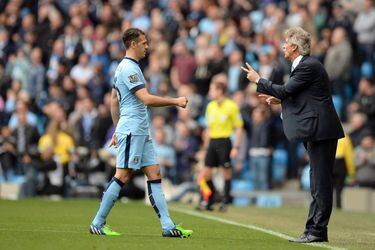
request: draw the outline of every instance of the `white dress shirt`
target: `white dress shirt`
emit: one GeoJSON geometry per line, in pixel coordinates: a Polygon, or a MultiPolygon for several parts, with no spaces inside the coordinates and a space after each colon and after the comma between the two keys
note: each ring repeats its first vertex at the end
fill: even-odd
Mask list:
{"type": "Polygon", "coordinates": [[[304,56],[300,55],[298,57],[294,59],[293,64],[292,62],[291,72],[293,72],[293,71],[298,65],[303,57],[304,56]]]}

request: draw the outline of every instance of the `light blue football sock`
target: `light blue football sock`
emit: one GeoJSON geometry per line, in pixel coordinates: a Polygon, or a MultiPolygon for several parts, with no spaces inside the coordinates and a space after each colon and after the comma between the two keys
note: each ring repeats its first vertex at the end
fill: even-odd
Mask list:
{"type": "Polygon", "coordinates": [[[151,204],[153,207],[160,220],[162,227],[163,230],[169,230],[174,228],[175,226],[169,215],[168,208],[162,189],[161,183],[161,179],[157,180],[147,181],[148,189],[148,193],[151,204]]]}
{"type": "Polygon", "coordinates": [[[124,184],[118,179],[114,177],[113,177],[111,181],[109,183],[106,190],[105,191],[101,201],[99,209],[93,221],[92,220],[92,225],[100,227],[101,226],[105,223],[107,217],[111,209],[115,203],[119,195],[119,193],[124,184]]]}

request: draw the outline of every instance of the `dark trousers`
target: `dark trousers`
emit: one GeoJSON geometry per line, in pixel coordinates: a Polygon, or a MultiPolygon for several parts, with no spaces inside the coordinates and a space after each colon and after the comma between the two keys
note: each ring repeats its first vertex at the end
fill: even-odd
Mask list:
{"type": "Polygon", "coordinates": [[[312,197],[305,229],[305,234],[311,234],[315,236],[327,238],[327,228],[332,210],[333,196],[333,169],[335,158],[337,143],[337,139],[331,139],[329,140],[316,141],[308,142],[304,142],[304,145],[308,153],[310,160],[310,188],[312,197]]]}

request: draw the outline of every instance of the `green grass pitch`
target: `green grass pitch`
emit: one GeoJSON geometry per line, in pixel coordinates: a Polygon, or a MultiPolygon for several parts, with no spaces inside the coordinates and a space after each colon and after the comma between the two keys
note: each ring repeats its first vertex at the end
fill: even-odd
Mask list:
{"type": "MultiPolygon", "coordinates": [[[[303,245],[290,243],[284,239],[262,232],[239,226],[227,224],[210,219],[195,216],[176,211],[176,209],[194,210],[189,206],[180,204],[170,204],[171,216],[176,223],[182,223],[185,228],[194,230],[193,236],[187,239],[171,238],[162,238],[159,221],[152,208],[140,202],[132,202],[125,204],[118,202],[113,209],[108,219],[108,223],[115,230],[124,234],[119,237],[108,237],[89,234],[88,230],[90,222],[98,207],[99,200],[74,200],[52,201],[41,199],[29,199],[31,200],[11,201],[0,200],[0,249],[29,249],[67,249],[71,250],[82,249],[196,249],[319,249],[319,246],[303,245]]],[[[262,209],[254,207],[240,208],[231,207],[227,213],[211,212],[205,212],[200,214],[248,225],[253,225],[294,237],[302,232],[307,212],[307,208],[292,208],[262,209]]],[[[332,217],[330,225],[330,242],[325,244],[322,248],[335,249],[341,248],[352,249],[374,249],[375,243],[375,214],[353,213],[334,211],[332,217]]]]}

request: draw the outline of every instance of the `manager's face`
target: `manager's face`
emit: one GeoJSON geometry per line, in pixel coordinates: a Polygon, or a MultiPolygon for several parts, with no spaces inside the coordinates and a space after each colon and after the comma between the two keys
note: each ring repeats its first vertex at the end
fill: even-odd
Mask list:
{"type": "Polygon", "coordinates": [[[292,61],[293,58],[291,57],[294,55],[297,48],[297,47],[295,44],[291,44],[288,40],[289,39],[285,39],[284,46],[283,44],[284,57],[288,60],[292,61]]]}

